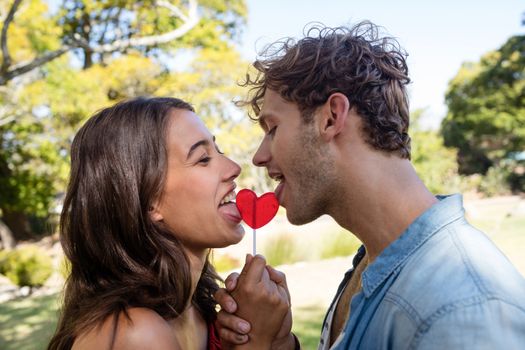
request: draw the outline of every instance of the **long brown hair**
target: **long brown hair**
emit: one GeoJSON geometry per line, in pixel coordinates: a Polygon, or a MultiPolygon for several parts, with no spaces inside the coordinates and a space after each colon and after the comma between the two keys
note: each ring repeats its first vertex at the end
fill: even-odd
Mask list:
{"type": "Polygon", "coordinates": [[[269,45],[254,63],[255,74],[247,74],[246,81],[240,84],[250,88],[250,96],[245,100],[236,102],[241,106],[248,105],[254,110],[256,120],[261,108],[266,88],[278,92],[283,99],[297,104],[302,113],[304,122],[310,122],[316,108],[324,104],[330,95],[336,92],[342,93],[349,99],[351,107],[355,107],[363,120],[365,140],[376,149],[394,153],[403,158],[410,158],[410,138],[408,134],[409,120],[409,107],[406,86],[410,81],[406,61],[407,55],[394,38],[381,36],[379,27],[368,21],[363,21],[350,28],[344,27],[333,28],[315,24],[306,31],[305,37],[297,41],[292,38],[287,38],[269,45]]]}
{"type": "MultiPolygon", "coordinates": [[[[189,262],[181,243],[165,224],[153,221],[148,213],[153,203],[161,194],[164,184],[167,166],[166,132],[169,112],[173,108],[193,111],[192,106],[177,98],[142,98],[122,102],[98,112],[85,123],[74,138],[71,150],[71,173],[60,221],[60,239],[65,254],[71,264],[71,272],[66,282],[63,308],[56,332],[47,349],[71,349],[76,336],[98,325],[110,316],[114,316],[113,344],[119,315],[131,307],[145,307],[153,310],[166,319],[173,319],[182,313],[191,296],[191,278],[189,262]]],[[[218,276],[207,260],[192,301],[208,322],[215,318],[215,303],[211,295],[217,288],[218,276]]]]}

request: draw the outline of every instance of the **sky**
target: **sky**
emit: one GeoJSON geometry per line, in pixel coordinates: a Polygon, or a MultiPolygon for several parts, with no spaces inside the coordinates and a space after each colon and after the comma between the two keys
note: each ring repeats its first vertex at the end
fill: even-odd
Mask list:
{"type": "Polygon", "coordinates": [[[525,33],[525,26],[521,26],[522,15],[525,11],[525,0],[418,0],[316,0],[247,0],[249,14],[247,26],[244,32],[241,49],[243,57],[252,61],[263,46],[284,37],[301,37],[304,26],[310,22],[320,22],[329,26],[336,26],[352,24],[365,19],[383,27],[386,33],[396,38],[409,55],[408,60],[409,71],[412,81],[409,87],[411,110],[424,108],[425,112],[422,122],[424,127],[437,128],[446,111],[444,97],[449,81],[455,76],[464,61],[478,61],[483,54],[499,48],[511,36],[525,33]]]}

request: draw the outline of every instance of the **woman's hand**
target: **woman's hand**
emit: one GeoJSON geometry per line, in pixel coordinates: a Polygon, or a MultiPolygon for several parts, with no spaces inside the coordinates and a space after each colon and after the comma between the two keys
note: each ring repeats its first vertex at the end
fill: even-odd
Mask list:
{"type": "Polygon", "coordinates": [[[252,349],[282,349],[293,348],[294,340],[291,334],[292,318],[290,304],[290,297],[286,283],[286,279],[284,274],[267,265],[264,257],[258,255],[254,257],[248,254],[245,266],[240,275],[232,274],[226,280],[226,289],[219,290],[215,296],[222,309],[218,316],[218,323],[221,337],[226,344],[231,346],[245,343],[249,338],[249,342],[245,347],[252,349]]]}

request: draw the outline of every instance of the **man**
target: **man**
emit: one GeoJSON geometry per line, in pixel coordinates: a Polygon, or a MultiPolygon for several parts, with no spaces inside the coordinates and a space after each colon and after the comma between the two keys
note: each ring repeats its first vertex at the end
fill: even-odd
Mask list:
{"type": "MultiPolygon", "coordinates": [[[[276,54],[253,63],[260,75],[247,81],[254,94],[250,101],[265,135],[253,159],[255,165],[267,168],[270,177],[280,182],[275,192],[291,223],[298,225],[308,223],[324,214],[330,215],[343,227],[358,237],[366,247],[355,260],[362,260],[351,279],[346,277],[325,320],[319,349],[525,349],[525,280],[485,235],[469,225],[465,219],[461,195],[434,197],[420,180],[410,162],[409,111],[406,86],[409,82],[405,55],[394,39],[380,37],[374,24],[364,22],[353,28],[313,28],[298,42],[285,42],[276,54]]],[[[219,315],[223,339],[239,344],[252,334],[236,327],[244,321],[251,322],[246,311],[260,306],[265,288],[252,288],[243,276],[257,263],[246,266],[238,281],[236,274],[227,281],[228,290],[244,295],[234,302],[225,290],[218,291],[216,298],[223,308],[219,315]],[[259,300],[258,305],[246,302],[251,298],[259,300]],[[236,316],[231,314],[237,310],[244,310],[236,316]]],[[[294,349],[295,345],[287,322],[283,322],[279,333],[274,333],[275,347],[294,349]]],[[[286,285],[280,275],[277,285],[286,285]]]]}

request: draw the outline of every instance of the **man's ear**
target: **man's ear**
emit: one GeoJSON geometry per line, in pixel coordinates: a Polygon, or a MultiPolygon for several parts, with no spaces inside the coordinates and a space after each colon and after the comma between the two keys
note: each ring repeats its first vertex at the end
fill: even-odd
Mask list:
{"type": "Polygon", "coordinates": [[[161,221],[163,220],[163,216],[160,211],[159,206],[159,205],[156,201],[149,209],[148,214],[152,220],[156,222],[161,221]]]}
{"type": "Polygon", "coordinates": [[[325,141],[329,141],[339,134],[343,129],[347,120],[350,107],[349,99],[343,93],[332,93],[327,100],[322,108],[324,113],[322,113],[320,122],[320,135],[325,141]]]}

